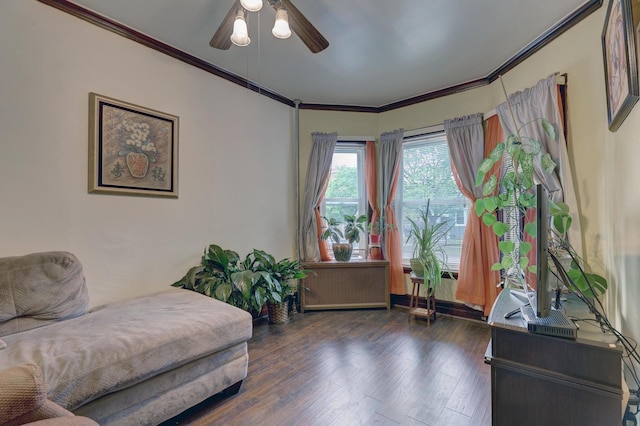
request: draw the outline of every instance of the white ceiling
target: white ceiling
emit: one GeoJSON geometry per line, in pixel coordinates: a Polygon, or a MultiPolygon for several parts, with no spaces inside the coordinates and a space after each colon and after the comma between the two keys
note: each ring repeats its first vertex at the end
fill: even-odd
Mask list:
{"type": "Polygon", "coordinates": [[[271,34],[275,13],[266,0],[261,12],[249,13],[248,22],[251,44],[247,47],[232,46],[229,51],[216,50],[208,43],[235,0],[72,0],[77,4],[105,16],[238,76],[251,81],[291,100],[298,99],[305,103],[378,107],[489,76],[555,25],[591,1],[583,0],[291,0],[294,4],[330,42],[329,48],[317,54],[312,54],[295,34],[286,40],[275,39],[271,34]]]}

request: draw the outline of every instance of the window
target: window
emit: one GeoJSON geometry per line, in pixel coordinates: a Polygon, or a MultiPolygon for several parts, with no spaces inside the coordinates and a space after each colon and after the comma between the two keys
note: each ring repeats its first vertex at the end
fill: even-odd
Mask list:
{"type": "MultiPolygon", "coordinates": [[[[333,155],[330,180],[320,209],[323,216],[336,219],[344,223],[344,214],[355,215],[367,214],[367,205],[365,179],[365,144],[357,142],[338,142],[333,155]]],[[[366,247],[366,235],[361,233],[360,242],[354,244],[353,258],[364,258],[366,247]]],[[[333,244],[329,239],[328,244],[333,244]]]]}
{"type": "Polygon", "coordinates": [[[394,206],[402,243],[403,263],[408,264],[413,254],[413,243],[407,240],[411,224],[407,219],[408,217],[420,224],[419,213],[425,209],[429,200],[429,220],[436,222],[446,222],[450,228],[444,240],[440,241],[447,253],[446,266],[450,271],[458,271],[463,237],[466,225],[470,202],[458,189],[452,173],[448,148],[444,131],[404,139],[403,148],[402,178],[397,189],[394,206]]]}

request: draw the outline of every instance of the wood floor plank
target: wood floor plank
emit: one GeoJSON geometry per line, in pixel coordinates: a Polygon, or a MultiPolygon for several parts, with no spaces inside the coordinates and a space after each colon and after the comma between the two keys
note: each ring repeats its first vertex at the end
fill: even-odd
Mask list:
{"type": "Polygon", "coordinates": [[[425,426],[458,425],[489,426],[491,422],[490,393],[490,368],[482,361],[491,334],[485,323],[441,315],[427,327],[423,321],[408,321],[406,309],[397,308],[389,311],[379,309],[363,310],[319,311],[294,314],[288,324],[270,325],[263,321],[254,322],[253,336],[249,344],[249,372],[238,394],[227,398],[216,396],[163,424],[196,426],[215,425],[356,425],[365,424],[425,426]]]}

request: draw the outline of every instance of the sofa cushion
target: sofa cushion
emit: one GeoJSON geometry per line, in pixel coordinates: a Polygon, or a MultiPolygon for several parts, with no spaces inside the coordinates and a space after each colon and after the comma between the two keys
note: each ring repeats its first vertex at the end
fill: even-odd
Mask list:
{"type": "Polygon", "coordinates": [[[171,288],[163,292],[108,304],[94,309],[84,316],[11,335],[4,338],[9,346],[0,352],[0,369],[28,362],[41,366],[47,383],[49,399],[70,410],[74,409],[104,395],[124,389],[149,378],[250,339],[252,332],[252,319],[250,314],[230,305],[189,290],[171,288]]]}
{"type": "Polygon", "coordinates": [[[81,263],[72,253],[56,251],[52,252],[35,253],[22,256],[0,258],[0,336],[3,336],[48,324],[55,321],[76,317],[87,313],[89,305],[89,298],[81,263]]]}

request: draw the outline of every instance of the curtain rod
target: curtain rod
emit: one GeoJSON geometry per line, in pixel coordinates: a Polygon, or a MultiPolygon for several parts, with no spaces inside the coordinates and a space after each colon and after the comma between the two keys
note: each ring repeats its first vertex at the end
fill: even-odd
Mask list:
{"type": "MultiPolygon", "coordinates": [[[[436,124],[418,128],[407,130],[406,129],[404,133],[404,137],[410,137],[425,134],[442,131],[444,130],[444,123],[440,123],[436,124]]],[[[566,85],[568,81],[568,73],[556,74],[556,84],[561,85],[566,85]]],[[[495,108],[483,114],[485,120],[497,114],[496,110],[495,108]]]]}
{"type": "Polygon", "coordinates": [[[344,136],[338,135],[338,141],[346,142],[350,142],[352,141],[356,142],[369,141],[375,141],[376,139],[375,137],[371,136],[344,136]]]}

